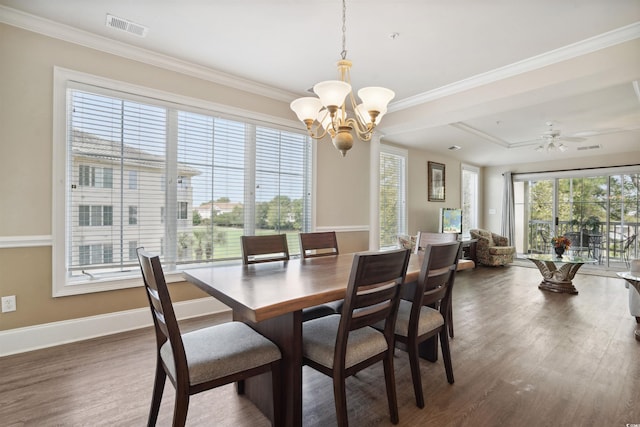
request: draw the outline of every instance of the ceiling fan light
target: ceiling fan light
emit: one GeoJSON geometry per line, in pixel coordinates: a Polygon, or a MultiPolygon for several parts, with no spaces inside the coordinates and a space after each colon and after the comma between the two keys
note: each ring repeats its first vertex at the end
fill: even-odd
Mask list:
{"type": "Polygon", "coordinates": [[[380,113],[387,110],[388,103],[394,98],[395,94],[392,90],[381,87],[367,87],[359,89],[358,96],[363,102],[365,110],[369,112],[374,111],[380,113]]]}
{"type": "Polygon", "coordinates": [[[299,98],[291,102],[290,107],[296,114],[299,120],[305,122],[309,120],[313,121],[317,117],[319,112],[322,107],[322,103],[318,98],[312,97],[302,97],[304,98],[299,98]]]}
{"type": "Polygon", "coordinates": [[[338,107],[343,105],[345,98],[351,90],[351,85],[343,81],[335,80],[326,81],[317,83],[313,88],[314,92],[319,96],[321,104],[326,107],[338,107]]]}

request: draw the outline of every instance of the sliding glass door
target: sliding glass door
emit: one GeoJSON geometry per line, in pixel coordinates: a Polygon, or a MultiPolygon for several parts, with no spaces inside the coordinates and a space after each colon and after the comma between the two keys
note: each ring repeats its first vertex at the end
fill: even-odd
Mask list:
{"type": "Polygon", "coordinates": [[[567,171],[543,174],[523,174],[514,176],[515,197],[520,206],[516,205],[517,219],[519,223],[516,229],[517,250],[520,255],[530,253],[552,253],[551,237],[559,235],[568,236],[572,243],[569,254],[592,257],[598,260],[597,268],[610,268],[616,270],[623,270],[629,266],[629,260],[639,257],[637,237],[639,230],[640,193],[639,188],[640,173],[638,166],[629,170],[606,169],[583,171],[567,171]]]}

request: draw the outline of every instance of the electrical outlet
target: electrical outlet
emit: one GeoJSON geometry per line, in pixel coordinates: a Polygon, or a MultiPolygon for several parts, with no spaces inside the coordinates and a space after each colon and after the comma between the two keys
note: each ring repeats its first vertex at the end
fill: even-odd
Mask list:
{"type": "Polygon", "coordinates": [[[6,296],[1,298],[2,310],[3,314],[5,312],[9,312],[16,311],[16,299],[15,295],[11,295],[13,296],[6,296]]]}

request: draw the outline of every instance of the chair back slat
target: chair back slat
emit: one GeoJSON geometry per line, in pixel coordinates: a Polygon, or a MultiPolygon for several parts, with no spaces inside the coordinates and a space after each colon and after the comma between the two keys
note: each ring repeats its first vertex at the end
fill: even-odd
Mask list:
{"type": "Polygon", "coordinates": [[[338,255],[339,253],[336,234],[333,230],[329,232],[299,233],[300,243],[300,249],[302,258],[309,258],[333,255],[338,255]]]}
{"type": "Polygon", "coordinates": [[[373,325],[381,321],[385,321],[385,328],[384,333],[390,346],[393,347],[393,333],[395,325],[395,317],[397,312],[399,300],[399,288],[405,278],[411,250],[405,249],[393,250],[395,251],[356,254],[354,258],[336,341],[336,360],[345,353],[349,332],[354,330],[373,325]]]}
{"type": "Polygon", "coordinates": [[[285,234],[277,234],[275,235],[245,236],[241,236],[242,249],[243,253],[243,262],[245,265],[265,262],[282,261],[286,261],[290,259],[287,241],[285,234]]]}

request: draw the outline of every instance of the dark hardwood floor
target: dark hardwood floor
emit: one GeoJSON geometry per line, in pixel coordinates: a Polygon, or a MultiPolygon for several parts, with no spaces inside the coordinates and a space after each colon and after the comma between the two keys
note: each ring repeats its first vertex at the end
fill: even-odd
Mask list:
{"type": "MultiPolygon", "coordinates": [[[[577,274],[574,282],[580,295],[553,294],[536,288],[541,278],[537,269],[513,266],[502,268],[479,268],[458,273],[454,290],[454,314],[455,336],[450,342],[456,383],[448,385],[441,360],[434,364],[424,361],[421,365],[426,404],[422,411],[415,406],[407,355],[397,350],[395,362],[401,426],[624,426],[628,423],[640,423],[640,343],[634,339],[635,319],[629,315],[626,290],[622,279],[577,274]]],[[[154,371],[154,336],[151,328],[0,358],[0,426],[139,426],[146,425],[154,371]]],[[[259,411],[230,385],[192,397],[187,422],[189,426],[265,426],[269,424],[259,411]]],[[[381,365],[366,370],[347,380],[349,419],[353,426],[390,426],[381,365]]],[[[303,412],[305,426],[331,426],[336,424],[331,379],[305,367],[304,371],[303,412]]],[[[164,426],[171,424],[174,389],[167,381],[158,424],[164,426]]],[[[182,322],[184,330],[230,319],[226,314],[182,322]]]]}

